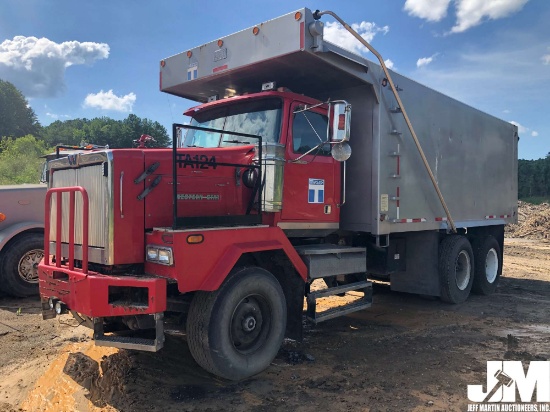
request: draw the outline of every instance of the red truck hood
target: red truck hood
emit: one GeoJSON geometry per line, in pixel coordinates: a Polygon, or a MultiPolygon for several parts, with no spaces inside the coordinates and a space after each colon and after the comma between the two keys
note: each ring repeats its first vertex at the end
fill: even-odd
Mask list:
{"type": "MultiPolygon", "coordinates": [[[[250,165],[255,152],[252,145],[222,148],[190,148],[178,149],[177,153],[178,197],[178,216],[188,217],[205,216],[219,216],[244,215],[253,191],[243,185],[241,177],[245,169],[239,165],[250,165]]],[[[146,170],[151,164],[158,162],[159,166],[155,172],[146,179],[152,183],[159,175],[162,179],[145,199],[145,228],[169,226],[172,224],[172,200],[173,196],[172,159],[172,150],[144,150],[144,165],[146,170]]]]}

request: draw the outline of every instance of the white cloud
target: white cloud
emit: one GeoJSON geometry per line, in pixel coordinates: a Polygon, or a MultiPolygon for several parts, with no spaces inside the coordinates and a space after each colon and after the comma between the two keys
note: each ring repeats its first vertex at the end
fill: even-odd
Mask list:
{"type": "Polygon", "coordinates": [[[418,59],[416,64],[418,68],[429,65],[435,59],[437,55],[437,53],[433,55],[432,56],[418,59]]]}
{"type": "Polygon", "coordinates": [[[502,112],[506,114],[508,114],[512,112],[508,109],[504,109],[502,112]]]}
{"type": "MultiPolygon", "coordinates": [[[[449,33],[460,33],[480,24],[485,20],[489,19],[494,20],[506,17],[522,9],[529,0],[454,0],[456,11],[456,22],[449,33]]],[[[441,21],[446,16],[451,0],[406,0],[404,9],[409,15],[421,18],[433,22],[441,21]]]]}
{"type": "Polygon", "coordinates": [[[96,108],[104,110],[111,110],[125,112],[131,112],[137,96],[132,92],[123,96],[116,96],[112,89],[106,92],[102,90],[95,94],[91,93],[86,96],[83,106],[86,108],[96,108]]]}
{"type": "Polygon", "coordinates": [[[545,53],[548,43],[537,35],[526,34],[521,32],[512,32],[503,37],[493,47],[477,48],[471,47],[464,51],[450,50],[446,53],[446,60],[437,65],[429,65],[415,71],[413,78],[423,84],[475,107],[484,110],[497,116],[502,113],[502,109],[495,111],[499,107],[505,106],[508,111],[510,102],[519,105],[527,105],[531,107],[545,107],[548,102],[547,96],[539,91],[550,87],[550,71],[547,66],[540,64],[540,56],[545,53]],[[529,73],[518,84],[517,73],[529,73]],[[509,59],[512,54],[515,59],[509,59]]]}
{"type": "Polygon", "coordinates": [[[47,116],[55,120],[59,120],[61,118],[65,119],[69,119],[70,117],[69,115],[61,114],[61,115],[53,113],[52,114],[52,110],[48,105],[44,105],[44,109],[46,110],[46,116],[47,116]]]}
{"type": "Polygon", "coordinates": [[[430,21],[434,22],[439,21],[446,16],[448,7],[450,3],[450,0],[407,0],[404,6],[404,10],[407,11],[409,15],[421,18],[430,21]]]}
{"type": "Polygon", "coordinates": [[[60,115],[48,112],[47,111],[46,116],[50,117],[55,120],[57,120],[61,118],[68,119],[71,117],[68,115],[60,115]]]}
{"type": "Polygon", "coordinates": [[[522,9],[529,0],[456,0],[457,18],[456,24],[451,30],[452,33],[457,33],[465,31],[472,27],[481,24],[485,18],[494,20],[506,17],[522,9]]]}
{"type": "Polygon", "coordinates": [[[521,135],[526,133],[530,130],[528,128],[515,121],[508,122],[518,127],[518,133],[521,135]]]}
{"type": "Polygon", "coordinates": [[[62,93],[65,89],[64,76],[66,68],[73,65],[90,64],[99,59],[106,59],[109,55],[109,46],[104,43],[69,41],[61,43],[56,43],[46,38],[16,36],[11,40],[6,40],[0,43],[0,78],[11,82],[22,91],[26,97],[53,97],[62,93]]]}
{"type": "Polygon", "coordinates": [[[388,69],[395,70],[395,66],[392,60],[388,59],[384,60],[384,63],[388,69]]]}
{"type": "Polygon", "coordinates": [[[543,55],[541,58],[542,61],[544,65],[550,65],[550,54],[546,54],[548,55],[543,55]]]}
{"type": "MultiPolygon", "coordinates": [[[[360,54],[369,51],[342,26],[336,22],[326,22],[324,29],[324,38],[328,41],[353,52],[360,54]]],[[[376,23],[363,21],[364,22],[351,24],[351,27],[363,38],[370,44],[378,33],[386,34],[389,30],[389,26],[379,27],[376,23]]]]}
{"type": "Polygon", "coordinates": [[[510,123],[517,126],[518,128],[518,133],[520,136],[521,137],[523,135],[529,134],[529,131],[532,137],[536,137],[539,135],[538,131],[532,130],[530,128],[526,127],[515,121],[511,121],[508,123],[510,123]]]}

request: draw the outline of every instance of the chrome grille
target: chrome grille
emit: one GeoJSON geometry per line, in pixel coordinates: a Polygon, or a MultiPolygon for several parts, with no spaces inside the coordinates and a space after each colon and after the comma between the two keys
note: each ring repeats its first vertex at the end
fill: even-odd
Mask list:
{"type": "MultiPolygon", "coordinates": [[[[105,248],[107,245],[109,222],[108,187],[107,177],[103,176],[103,164],[97,164],[74,169],[70,169],[56,170],[53,174],[53,182],[51,182],[51,187],[59,187],[80,186],[86,189],[89,197],[89,246],[105,248]]],[[[83,212],[82,197],[77,193],[75,196],[75,245],[82,245],[83,212]]],[[[63,198],[62,217],[63,221],[62,234],[62,243],[68,243],[69,239],[69,193],[64,193],[63,198]]],[[[57,195],[52,196],[50,241],[56,241],[56,225],[57,195]]]]}

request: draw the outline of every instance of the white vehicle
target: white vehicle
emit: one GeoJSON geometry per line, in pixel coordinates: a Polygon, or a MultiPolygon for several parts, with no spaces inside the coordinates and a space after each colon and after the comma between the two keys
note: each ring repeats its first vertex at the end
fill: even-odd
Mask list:
{"type": "Polygon", "coordinates": [[[0,290],[17,297],[24,297],[38,294],[38,275],[37,268],[38,264],[43,257],[44,236],[44,203],[47,187],[46,183],[48,179],[48,161],[61,157],[65,157],[99,147],[94,145],[82,146],[68,146],[58,145],[55,152],[44,156],[45,162],[41,178],[41,184],[31,184],[0,186],[0,290]]]}
{"type": "Polygon", "coordinates": [[[0,289],[12,295],[22,297],[38,294],[38,282],[37,265],[43,257],[44,200],[47,188],[45,184],[30,184],[27,185],[0,186],[0,289]]]}

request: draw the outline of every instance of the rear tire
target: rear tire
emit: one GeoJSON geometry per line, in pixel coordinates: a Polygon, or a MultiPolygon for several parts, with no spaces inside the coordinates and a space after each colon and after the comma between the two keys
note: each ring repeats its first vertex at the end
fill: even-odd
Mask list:
{"type": "Polygon", "coordinates": [[[472,248],[468,239],[463,236],[457,235],[449,235],[442,240],[439,246],[439,270],[441,294],[441,299],[446,302],[455,304],[464,302],[469,296],[472,286],[474,278],[474,257],[472,248]]]}
{"type": "Polygon", "coordinates": [[[475,273],[472,292],[483,295],[490,295],[495,291],[502,272],[502,258],[500,245],[496,239],[492,236],[488,236],[484,238],[474,240],[473,245],[475,264],[475,273]]]}
{"type": "Polygon", "coordinates": [[[240,380],[259,373],[268,367],[277,354],[284,337],[286,326],[286,303],[283,291],[277,280],[269,271],[256,267],[238,269],[231,273],[218,290],[211,292],[197,292],[193,299],[187,320],[187,338],[191,354],[198,364],[209,372],[229,380],[240,380]]]}
{"type": "Polygon", "coordinates": [[[24,297],[38,295],[38,265],[44,255],[43,249],[44,245],[44,238],[43,234],[37,233],[29,233],[18,236],[3,252],[3,257],[0,263],[0,274],[1,288],[7,293],[17,297],[24,297]]]}

